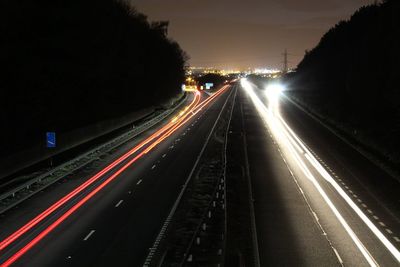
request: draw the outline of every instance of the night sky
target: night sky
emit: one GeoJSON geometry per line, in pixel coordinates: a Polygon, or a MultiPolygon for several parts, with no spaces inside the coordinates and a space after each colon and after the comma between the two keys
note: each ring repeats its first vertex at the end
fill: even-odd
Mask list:
{"type": "Polygon", "coordinates": [[[262,67],[281,68],[282,54],[286,47],[289,53],[290,66],[295,67],[302,58],[306,49],[314,48],[323,34],[340,20],[347,19],[360,7],[374,2],[374,0],[239,0],[131,0],[138,10],[148,15],[150,20],[170,20],[169,36],[176,40],[190,56],[190,65],[195,66],[211,66],[223,68],[249,68],[262,67]]]}

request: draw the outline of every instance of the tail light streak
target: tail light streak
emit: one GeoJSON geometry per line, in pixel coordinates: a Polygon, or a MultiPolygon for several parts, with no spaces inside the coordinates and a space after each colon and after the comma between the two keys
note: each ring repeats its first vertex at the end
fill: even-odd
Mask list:
{"type": "Polygon", "coordinates": [[[51,214],[100,178],[135,153],[154,140],[155,140],[149,147],[142,151],[103,182],[84,197],[76,204],[67,211],[16,253],[2,263],[1,267],[10,266],[59,225],[67,218],[77,210],[130,166],[144,155],[149,152],[198,113],[202,108],[206,106],[214,99],[223,93],[229,86],[225,86],[216,93],[199,104],[201,96],[200,92],[196,91],[192,103],[186,107],[183,113],[182,112],[171,121],[149,137],[109,165],[68,194],[31,220],[4,240],[0,242],[0,252],[6,248],[11,244],[46,218],[51,214]]]}
{"type": "Polygon", "coordinates": [[[225,91],[228,86],[225,86],[222,88],[216,93],[203,102],[198,106],[191,110],[190,115],[189,117],[183,117],[182,120],[165,133],[155,142],[146,149],[145,152],[146,153],[152,149],[161,142],[172,134],[175,130],[181,126],[181,124],[184,124],[197,114],[197,113],[201,111],[203,107],[204,107],[215,98],[217,97],[225,91]]]}
{"type": "MultiPolygon", "coordinates": [[[[139,144],[119,158],[99,172],[78,187],[48,208],[11,235],[5,239],[0,243],[0,251],[4,250],[5,248],[44,219],[49,215],[66,203],[71,199],[81,192],[96,181],[105,174],[111,170],[130,156],[138,151],[157,137],[170,128],[174,125],[174,122],[171,122],[166,125],[139,144]]],[[[200,98],[199,94],[196,94],[194,99],[188,107],[191,109],[193,109],[195,105],[199,100],[200,98]]]]}

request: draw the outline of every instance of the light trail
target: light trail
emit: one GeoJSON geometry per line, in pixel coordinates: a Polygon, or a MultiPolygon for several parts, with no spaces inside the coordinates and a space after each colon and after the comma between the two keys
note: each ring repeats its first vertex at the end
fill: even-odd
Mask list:
{"type": "MultiPolygon", "coordinates": [[[[174,122],[171,122],[166,125],[139,144],[109,165],[99,172],[65,196],[51,206],[43,212],[27,223],[15,232],[9,236],[0,243],[0,251],[4,250],[8,246],[21,236],[31,229],[59,208],[85,189],[126,159],[130,156],[138,151],[157,137],[170,128],[174,125],[174,122]]],[[[193,109],[200,98],[200,94],[196,94],[192,102],[188,107],[189,109],[193,109]]]]}
{"type": "MultiPolygon", "coordinates": [[[[214,99],[225,91],[227,87],[223,87],[216,93],[203,102],[198,106],[200,99],[200,93],[196,91],[194,99],[190,105],[185,109],[186,113],[179,115],[179,120],[174,120],[170,122],[126,154],[115,161],[62,199],[54,204],[44,212],[39,215],[22,227],[0,243],[3,249],[9,245],[35,226],[58,208],[87,187],[112,168],[110,166],[115,166],[153,140],[164,132],[172,128],[175,130],[170,133],[171,134],[185,124],[189,119],[186,119],[182,124],[182,120],[187,117],[188,114],[191,114],[190,118],[192,118],[202,108],[210,103],[214,99]],[[97,177],[96,179],[88,183],[93,177],[97,177]],[[193,111],[197,106],[195,114],[193,111]],[[106,168],[108,171],[103,172],[106,168]]],[[[90,199],[130,166],[144,155],[151,150],[146,149],[138,154],[131,160],[123,166],[77,203],[41,232],[28,243],[0,265],[2,267],[10,266],[27,252],[58,226],[66,219],[83,205],[90,199]]],[[[154,142],[158,143],[159,139],[165,140],[163,136],[154,142]]],[[[156,146],[152,146],[153,149],[156,146]]]]}
{"type": "Polygon", "coordinates": [[[184,124],[197,114],[205,106],[215,98],[217,97],[224,92],[230,86],[224,86],[217,92],[208,98],[204,101],[198,106],[197,106],[191,111],[191,115],[187,118],[185,117],[178,123],[172,127],[165,133],[155,142],[146,149],[145,152],[146,153],[165,139],[169,137],[175,130],[176,128],[180,127],[180,124],[184,124]]]}
{"type": "Polygon", "coordinates": [[[322,166],[314,156],[300,139],[287,124],[282,117],[278,117],[283,124],[290,133],[305,150],[304,154],[307,159],[325,180],[331,184],[335,189],[338,193],[360,218],[368,227],[381,242],[396,259],[400,264],[400,253],[397,249],[384,235],[365,214],[340,186],[336,181],[322,166]]]}
{"type": "MultiPolygon", "coordinates": [[[[251,98],[259,113],[263,119],[265,124],[271,129],[277,139],[283,142],[290,151],[294,158],[297,164],[305,175],[312,183],[344,228],[369,264],[371,266],[379,266],[373,257],[367,249],[362,243],[335,206],[309,169],[301,158],[303,155],[320,175],[324,179],[331,184],[336,191],[341,197],[353,210],[365,224],[380,241],[397,261],[400,263],[400,252],[384,235],[363,212],[346,193],[327,171],[326,171],[305,145],[284,120],[279,113],[267,108],[254,91],[250,83],[242,79],[242,86],[251,98]]],[[[270,102],[275,103],[275,101],[270,102]]]]}

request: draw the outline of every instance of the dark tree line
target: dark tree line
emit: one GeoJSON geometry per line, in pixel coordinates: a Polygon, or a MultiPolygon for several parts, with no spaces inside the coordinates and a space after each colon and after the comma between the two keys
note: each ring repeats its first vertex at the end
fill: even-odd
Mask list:
{"type": "Polygon", "coordinates": [[[400,145],[400,87],[399,83],[400,73],[400,2],[395,0],[382,1],[384,2],[360,8],[348,21],[341,21],[324,35],[317,47],[307,53],[297,69],[297,73],[290,75],[290,80],[294,83],[292,87],[307,100],[314,103],[327,116],[339,122],[362,132],[381,146],[385,148],[388,157],[399,159],[400,145]]]}
{"type": "Polygon", "coordinates": [[[120,116],[139,109],[157,104],[178,93],[184,80],[184,68],[186,56],[177,43],[167,38],[168,22],[157,22],[149,23],[147,17],[121,1],[105,0],[45,0],[41,1],[27,0],[1,0],[0,5],[0,63],[2,67],[0,78],[0,117],[2,137],[0,143],[0,155],[35,142],[41,142],[47,130],[63,132],[93,123],[120,116]]]}

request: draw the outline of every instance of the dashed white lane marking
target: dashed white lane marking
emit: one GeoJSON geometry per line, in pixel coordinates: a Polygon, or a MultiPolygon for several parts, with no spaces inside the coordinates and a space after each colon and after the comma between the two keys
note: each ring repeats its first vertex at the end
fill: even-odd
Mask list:
{"type": "Polygon", "coordinates": [[[172,145],[168,148],[173,149],[174,147],[174,145],[172,145]]]}
{"type": "Polygon", "coordinates": [[[156,167],[156,165],[153,165],[151,169],[154,170],[156,167]]]}
{"type": "Polygon", "coordinates": [[[91,230],[88,234],[83,240],[86,241],[95,233],[95,230],[91,230]]]}
{"type": "Polygon", "coordinates": [[[332,247],[334,251],[334,253],[335,253],[337,258],[339,261],[342,266],[343,264],[344,263],[337,250],[335,249],[337,248],[332,247]]]}
{"type": "Polygon", "coordinates": [[[222,108],[221,112],[218,117],[210,132],[204,145],[200,152],[196,161],[187,179],[183,185],[181,190],[174,204],[157,237],[155,241],[152,246],[152,247],[149,248],[150,251],[143,265],[145,267],[149,266],[152,260],[152,259],[158,248],[158,245],[164,236],[168,226],[179,204],[187,186],[189,183],[191,179],[195,169],[196,169],[206,147],[213,133],[222,113],[222,110],[224,110],[225,104],[222,108]]]}
{"type": "MultiPolygon", "coordinates": [[[[363,202],[347,185],[332,171],[326,164],[322,162],[323,165],[327,167],[327,169],[331,171],[340,183],[347,189],[349,193],[351,193],[354,198],[360,203],[363,208],[365,208],[368,213],[371,214],[374,219],[378,221],[379,224],[383,227],[385,227],[385,231],[389,234],[392,235],[392,238],[398,243],[400,243],[400,238],[396,236],[394,236],[393,237],[393,232],[388,228],[386,228],[386,225],[381,221],[379,221],[379,217],[374,215],[373,215],[373,211],[370,209],[367,208],[369,207],[365,204],[363,202]]],[[[343,265],[343,263],[335,248],[333,248],[337,257],[342,265],[343,265]]]]}
{"type": "MultiPolygon", "coordinates": [[[[363,202],[347,185],[335,174],[324,162],[323,165],[325,166],[326,166],[328,170],[332,172],[337,179],[348,191],[361,205],[362,207],[366,209],[369,214],[371,214],[374,219],[378,221],[380,217],[373,215],[373,210],[367,208],[369,207],[365,204],[363,202]]],[[[339,260],[342,265],[343,263],[343,262],[340,257],[335,248],[334,249],[335,253],[339,260]]],[[[393,235],[393,233],[389,228],[385,228],[385,230],[388,234],[393,235]]],[[[395,241],[399,243],[400,243],[400,238],[396,236],[392,236],[395,241]]],[[[383,227],[386,227],[386,225],[381,221],[377,222],[383,227]]]]}
{"type": "Polygon", "coordinates": [[[166,156],[166,154],[164,154],[163,153],[162,158],[165,158],[166,156]]]}
{"type": "Polygon", "coordinates": [[[123,202],[123,200],[120,200],[115,206],[115,208],[119,207],[123,202]]]}
{"type": "Polygon", "coordinates": [[[319,219],[316,213],[314,212],[312,212],[314,216],[316,221],[317,221],[318,223],[319,219]]]}
{"type": "Polygon", "coordinates": [[[138,186],[142,181],[142,179],[140,179],[137,183],[138,186]]]}

